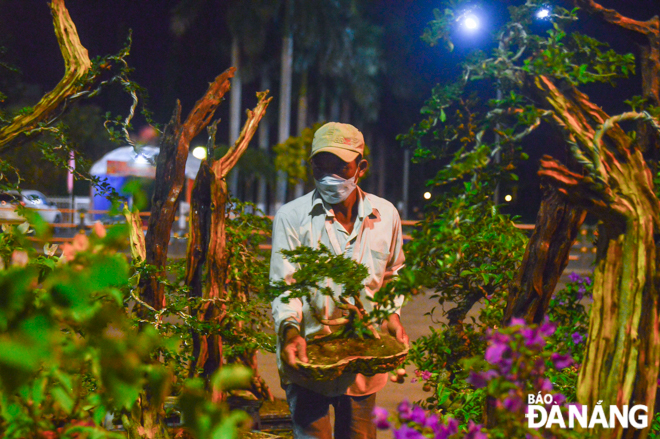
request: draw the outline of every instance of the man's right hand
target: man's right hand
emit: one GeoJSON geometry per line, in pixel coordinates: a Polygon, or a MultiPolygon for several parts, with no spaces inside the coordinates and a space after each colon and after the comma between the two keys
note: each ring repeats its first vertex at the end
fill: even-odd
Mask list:
{"type": "Polygon", "coordinates": [[[306,341],[300,334],[297,328],[293,327],[287,327],[283,335],[284,342],[283,343],[280,354],[282,361],[283,361],[290,366],[297,369],[296,358],[305,363],[308,362],[306,351],[306,341]]]}

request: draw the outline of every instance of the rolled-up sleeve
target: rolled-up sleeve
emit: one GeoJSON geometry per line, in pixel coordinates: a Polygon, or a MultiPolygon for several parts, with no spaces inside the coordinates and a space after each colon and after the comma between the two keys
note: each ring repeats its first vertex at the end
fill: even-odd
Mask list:
{"type": "MultiPolygon", "coordinates": [[[[284,280],[288,283],[292,283],[293,275],[298,267],[281,254],[281,250],[291,250],[300,246],[297,229],[291,223],[284,213],[278,212],[273,221],[272,244],[272,248],[270,268],[270,281],[273,282],[284,280]]],[[[288,293],[286,293],[275,299],[272,304],[272,312],[276,333],[281,335],[282,326],[284,322],[289,322],[300,328],[303,308],[302,301],[298,298],[290,299],[288,303],[283,302],[282,299],[288,293]]]]}
{"type": "MultiPolygon", "coordinates": [[[[405,264],[405,257],[403,249],[403,236],[401,220],[397,210],[393,208],[392,217],[392,239],[390,249],[390,257],[388,261],[384,277],[384,283],[387,283],[392,277],[396,276],[398,272],[405,264]]],[[[392,312],[399,314],[404,301],[404,296],[400,295],[395,298],[392,312]]]]}

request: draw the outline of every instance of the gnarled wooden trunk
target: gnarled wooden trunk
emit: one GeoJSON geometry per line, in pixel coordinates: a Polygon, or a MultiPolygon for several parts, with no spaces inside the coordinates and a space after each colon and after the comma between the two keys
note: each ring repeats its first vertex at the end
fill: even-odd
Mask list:
{"type": "MultiPolygon", "coordinates": [[[[593,300],[587,350],[579,375],[577,395],[579,402],[593,408],[601,400],[607,414],[609,406],[644,405],[653,410],[660,364],[660,325],[658,305],[658,276],[656,272],[656,251],[654,238],[660,225],[660,205],[653,189],[652,176],[641,152],[617,124],[621,120],[650,120],[646,114],[629,113],[612,119],[574,88],[562,93],[548,78],[541,77],[536,80],[537,90],[554,111],[555,122],[565,129],[570,142],[574,142],[573,154],[585,167],[585,175],[574,173],[547,155],[542,159],[539,174],[547,178],[571,201],[584,206],[601,219],[596,267],[594,277],[593,300]]],[[[618,425],[611,429],[594,429],[595,438],[646,438],[650,428],[638,430],[632,427],[625,429],[618,425]]]]}

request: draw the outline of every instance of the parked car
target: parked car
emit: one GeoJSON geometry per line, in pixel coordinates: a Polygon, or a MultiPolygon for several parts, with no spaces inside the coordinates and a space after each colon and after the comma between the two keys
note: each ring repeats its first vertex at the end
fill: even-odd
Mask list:
{"type": "Polygon", "coordinates": [[[42,216],[46,222],[53,224],[62,223],[62,214],[58,209],[55,203],[51,201],[44,195],[40,192],[35,190],[23,190],[20,194],[16,191],[9,191],[4,193],[0,193],[0,222],[21,222],[23,219],[15,209],[20,204],[29,209],[34,210],[42,216]]]}

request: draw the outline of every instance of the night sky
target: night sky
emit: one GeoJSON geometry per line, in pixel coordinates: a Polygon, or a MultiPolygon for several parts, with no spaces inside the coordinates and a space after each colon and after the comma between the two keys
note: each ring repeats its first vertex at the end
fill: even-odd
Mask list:
{"type": "MultiPolygon", "coordinates": [[[[133,32],[133,46],[128,61],[135,70],[131,78],[147,89],[150,96],[149,106],[159,123],[164,123],[169,119],[176,99],[180,99],[186,112],[202,94],[211,80],[230,65],[230,36],[226,20],[227,4],[222,1],[207,1],[208,9],[198,15],[181,37],[172,32],[172,12],[181,0],[67,0],[66,4],[76,25],[82,42],[92,57],[115,53],[122,47],[130,28],[133,32]]],[[[432,9],[439,6],[439,1],[382,0],[369,2],[369,19],[387,30],[384,39],[387,70],[404,74],[384,75],[378,125],[387,139],[390,157],[388,170],[393,176],[388,183],[386,196],[394,202],[400,197],[399,180],[402,153],[394,137],[408,128],[419,116],[419,110],[434,84],[451,79],[458,72],[456,66],[467,52],[476,47],[489,50],[486,33],[479,39],[471,41],[458,40],[455,52],[449,53],[441,46],[429,47],[419,39],[427,22],[433,18],[432,9]]],[[[45,0],[0,0],[0,45],[9,49],[3,60],[21,68],[23,82],[36,85],[41,92],[50,90],[63,76],[63,64],[52,28],[51,17],[45,0]]],[[[526,222],[533,221],[538,204],[538,182],[535,178],[538,158],[543,151],[552,153],[553,145],[543,145],[530,149],[531,161],[519,174],[526,183],[519,193],[519,205],[511,209],[511,213],[521,214],[526,222]]],[[[622,100],[633,94],[639,94],[639,77],[621,82],[614,91],[608,86],[589,86],[584,89],[594,100],[612,114],[626,110],[622,100]]],[[[611,26],[604,27],[596,20],[581,14],[579,30],[606,41],[619,51],[637,53],[635,45],[628,34],[611,26]]],[[[620,12],[637,19],[647,19],[660,12],[660,0],[601,0],[604,6],[617,8],[620,12]]],[[[412,171],[411,204],[422,206],[423,181],[434,173],[425,166],[414,166],[412,171]]],[[[117,113],[125,112],[130,102],[128,97],[120,93],[107,93],[93,103],[117,113]]],[[[521,2],[482,1],[489,15],[488,26],[493,30],[503,21],[505,5],[521,2]]],[[[259,83],[257,79],[245,85],[243,107],[251,107],[257,99],[253,97],[259,83]]],[[[269,49],[275,62],[279,60],[279,43],[273,40],[269,49]]],[[[219,108],[219,116],[226,122],[228,118],[228,103],[219,108]]],[[[223,123],[218,139],[225,139],[228,124],[223,123]]],[[[271,91],[277,100],[278,88],[276,77],[271,91]]],[[[270,110],[276,121],[277,103],[270,110]]],[[[292,122],[292,133],[295,129],[295,118],[292,122]]]]}

